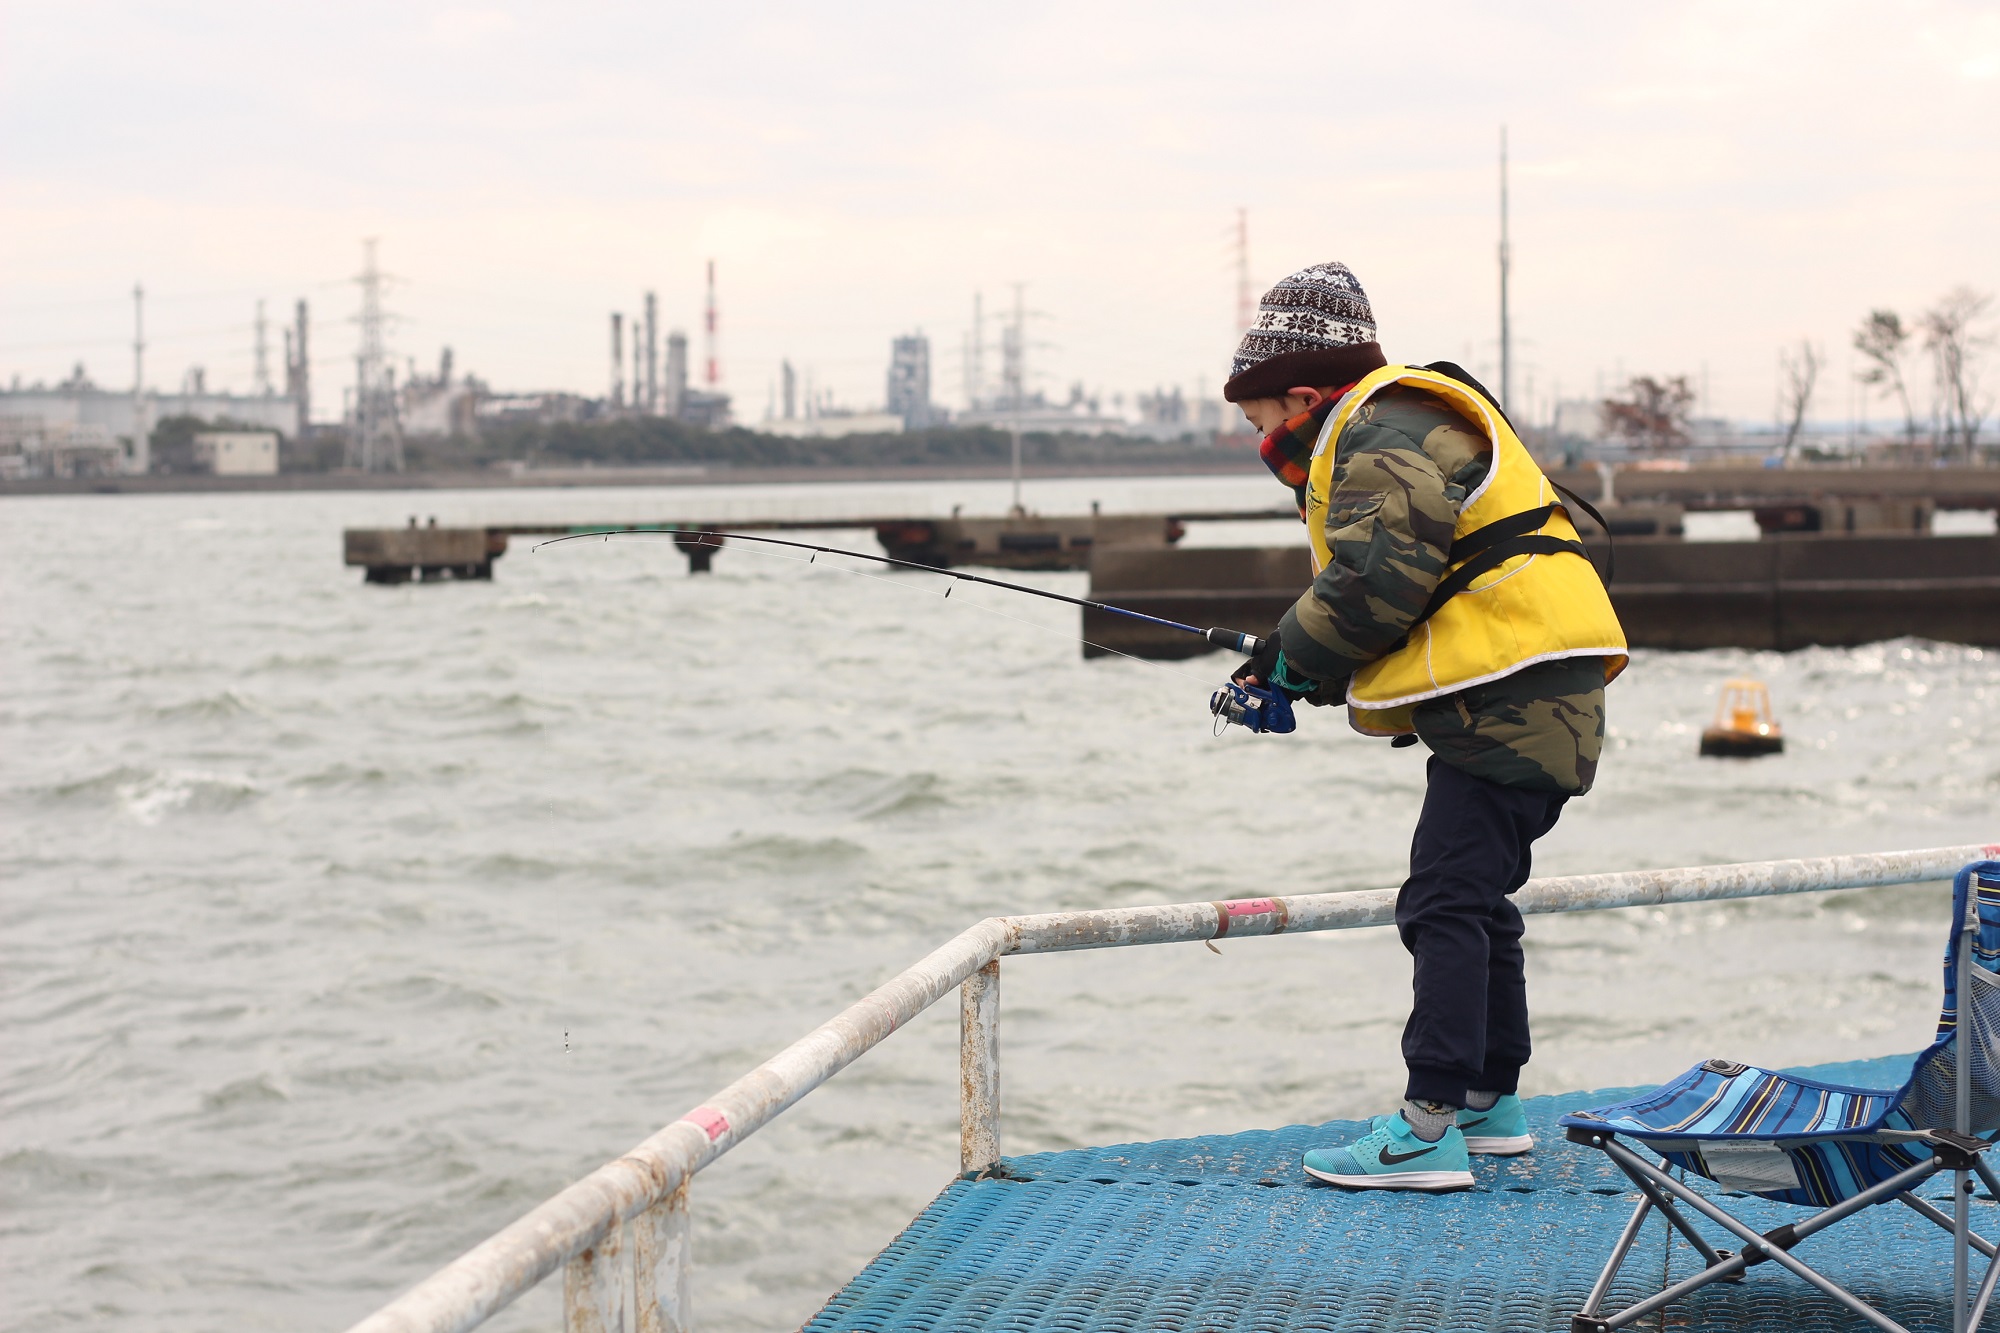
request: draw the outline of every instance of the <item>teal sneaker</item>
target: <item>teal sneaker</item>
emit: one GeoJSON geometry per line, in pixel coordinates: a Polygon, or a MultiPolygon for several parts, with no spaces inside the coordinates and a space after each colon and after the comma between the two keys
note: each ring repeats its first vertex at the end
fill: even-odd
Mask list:
{"type": "Polygon", "coordinates": [[[1473,1187],[1465,1138],[1456,1126],[1449,1127],[1437,1142],[1427,1142],[1418,1137],[1400,1113],[1374,1118],[1372,1131],[1350,1146],[1307,1151],[1302,1158],[1302,1167],[1310,1177],[1345,1187],[1445,1192],[1473,1187]]]}
{"type": "Polygon", "coordinates": [[[1508,1156],[1524,1154],[1535,1146],[1535,1140],[1529,1132],[1521,1100],[1517,1095],[1509,1094],[1500,1097],[1494,1105],[1486,1110],[1463,1109],[1458,1113],[1455,1126],[1463,1135],[1467,1151],[1473,1154],[1508,1156]]]}

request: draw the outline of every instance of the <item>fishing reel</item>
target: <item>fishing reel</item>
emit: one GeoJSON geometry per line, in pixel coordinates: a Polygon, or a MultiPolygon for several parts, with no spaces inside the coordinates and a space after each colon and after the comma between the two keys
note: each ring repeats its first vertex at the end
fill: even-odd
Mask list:
{"type": "Polygon", "coordinates": [[[1212,696],[1210,703],[1211,712],[1216,719],[1215,734],[1220,735],[1227,725],[1241,725],[1254,732],[1289,733],[1295,730],[1296,723],[1291,701],[1282,691],[1267,687],[1247,685],[1228,680],[1212,696]]]}

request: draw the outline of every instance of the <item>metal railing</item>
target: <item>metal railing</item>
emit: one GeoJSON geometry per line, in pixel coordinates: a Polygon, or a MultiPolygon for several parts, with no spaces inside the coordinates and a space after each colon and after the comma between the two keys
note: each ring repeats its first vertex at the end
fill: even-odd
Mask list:
{"type": "MultiPolygon", "coordinates": [[[[976,1174],[1000,1159],[997,1038],[999,961],[1003,956],[1345,929],[1392,924],[1397,890],[1362,891],[989,918],[973,926],[630,1150],[571,1185],[354,1326],[350,1333],[453,1333],[475,1327],[562,1267],[567,1333],[685,1333],[690,1328],[688,1185],[694,1175],[952,990],[961,988],[961,1169],[976,1174]]],[[[1530,880],[1514,897],[1522,912],[1532,914],[1758,897],[1941,880],[1971,861],[2000,855],[2000,845],[1971,846],[1530,880]]]]}

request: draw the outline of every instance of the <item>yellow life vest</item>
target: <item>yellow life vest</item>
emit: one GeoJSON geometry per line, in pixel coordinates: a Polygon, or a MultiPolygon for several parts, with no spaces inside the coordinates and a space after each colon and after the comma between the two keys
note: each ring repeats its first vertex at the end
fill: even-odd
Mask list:
{"type": "Polygon", "coordinates": [[[1368,735],[1397,735],[1412,732],[1412,705],[1504,677],[1535,663],[1575,656],[1604,656],[1607,684],[1627,665],[1626,640],[1602,582],[1586,554],[1556,492],[1503,416],[1474,388],[1432,370],[1394,365],[1375,370],[1350,389],[1330,416],[1316,443],[1308,478],[1306,520],[1316,575],[1332,561],[1324,520],[1335,480],[1339,438],[1358,410],[1377,392],[1395,383],[1417,388],[1444,400],[1493,444],[1487,477],[1463,502],[1455,529],[1452,565],[1438,587],[1444,599],[1396,647],[1354,673],[1347,690],[1351,725],[1368,735]],[[1501,541],[1524,550],[1488,566],[1501,541]]]}

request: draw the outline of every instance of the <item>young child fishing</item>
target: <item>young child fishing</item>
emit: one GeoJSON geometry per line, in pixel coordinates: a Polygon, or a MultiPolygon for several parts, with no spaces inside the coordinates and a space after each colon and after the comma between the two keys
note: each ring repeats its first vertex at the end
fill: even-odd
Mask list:
{"type": "Polygon", "coordinates": [[[1428,783],[1395,920],[1414,961],[1413,1006],[1401,1043],[1408,1074],[1404,1104],[1356,1142],[1305,1153],[1304,1171],[1341,1186],[1441,1191],[1471,1187],[1469,1153],[1516,1155],[1534,1147],[1516,1090],[1531,1049],[1521,940],[1524,920],[1509,896],[1529,878],[1532,845],[1554,826],[1566,802],[1592,786],[1603,744],[1605,687],[1627,664],[1625,639],[1604,588],[1555,490],[1485,390],[1458,368],[1388,365],[1365,290],[1342,263],[1323,263],[1295,272],[1265,294],[1235,356],[1224,393],[1263,435],[1262,459],[1299,500],[1316,576],[1260,652],[1234,675],[1318,705],[1344,703],[1356,731],[1429,747],[1428,783]]]}

